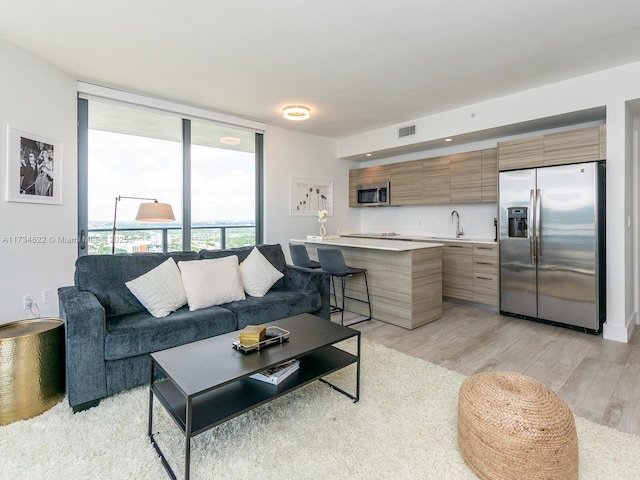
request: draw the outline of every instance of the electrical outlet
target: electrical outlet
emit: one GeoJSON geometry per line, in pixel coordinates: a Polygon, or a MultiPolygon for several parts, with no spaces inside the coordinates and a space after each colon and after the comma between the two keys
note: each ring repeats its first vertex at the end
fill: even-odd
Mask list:
{"type": "Polygon", "coordinates": [[[51,300],[51,290],[47,289],[42,291],[42,303],[45,304],[50,302],[51,300]]]}
{"type": "Polygon", "coordinates": [[[23,309],[25,309],[26,310],[31,308],[33,301],[33,299],[32,294],[25,294],[23,298],[23,309]]]}

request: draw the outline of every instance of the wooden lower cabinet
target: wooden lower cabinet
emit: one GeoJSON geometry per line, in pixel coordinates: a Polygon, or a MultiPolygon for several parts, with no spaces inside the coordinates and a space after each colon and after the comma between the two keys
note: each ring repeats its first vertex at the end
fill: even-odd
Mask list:
{"type": "Polygon", "coordinates": [[[445,243],[442,255],[442,284],[443,296],[472,301],[473,299],[473,245],[470,243],[445,243]]]}
{"type": "Polygon", "coordinates": [[[498,263],[497,254],[497,245],[489,244],[479,244],[446,242],[442,256],[442,282],[443,296],[463,300],[494,306],[497,306],[498,263]]]}
{"type": "Polygon", "coordinates": [[[472,288],[473,292],[472,299],[474,302],[491,305],[497,305],[498,264],[497,245],[473,244],[473,275],[472,288]]]}

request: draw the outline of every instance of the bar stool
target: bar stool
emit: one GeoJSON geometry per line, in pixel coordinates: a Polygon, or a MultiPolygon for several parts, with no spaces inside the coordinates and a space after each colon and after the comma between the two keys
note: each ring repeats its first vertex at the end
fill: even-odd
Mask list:
{"type": "Polygon", "coordinates": [[[310,260],[308,253],[304,244],[295,244],[289,243],[289,247],[293,265],[308,268],[320,268],[320,262],[310,260]]]}
{"type": "Polygon", "coordinates": [[[341,311],[341,325],[344,325],[345,298],[348,298],[352,300],[368,304],[369,316],[351,323],[351,325],[370,320],[372,316],[367,276],[367,270],[363,268],[350,267],[346,265],[341,250],[334,248],[325,248],[319,247],[317,250],[318,258],[322,269],[331,275],[331,282],[335,304],[332,311],[341,311]],[[347,278],[359,274],[364,275],[366,293],[368,298],[365,300],[346,295],[346,283],[347,278]],[[341,281],[342,301],[342,307],[338,306],[337,296],[336,292],[334,278],[338,277],[341,281]]]}

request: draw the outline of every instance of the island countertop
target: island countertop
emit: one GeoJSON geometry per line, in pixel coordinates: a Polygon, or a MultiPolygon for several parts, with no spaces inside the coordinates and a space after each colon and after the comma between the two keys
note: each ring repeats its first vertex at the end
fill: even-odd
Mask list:
{"type": "Polygon", "coordinates": [[[443,243],[393,240],[366,238],[342,237],[332,237],[323,239],[318,238],[296,239],[289,240],[294,243],[303,243],[342,247],[348,247],[377,250],[381,250],[401,252],[408,251],[439,247],[443,247],[443,243]]]}

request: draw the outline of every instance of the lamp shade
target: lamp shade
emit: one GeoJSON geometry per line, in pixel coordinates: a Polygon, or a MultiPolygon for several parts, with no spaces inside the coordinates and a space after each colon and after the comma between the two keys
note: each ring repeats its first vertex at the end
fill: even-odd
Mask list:
{"type": "Polygon", "coordinates": [[[135,220],[137,221],[150,222],[168,222],[175,221],[175,217],[171,205],[165,203],[151,202],[149,203],[141,203],[138,210],[135,220]]]}

